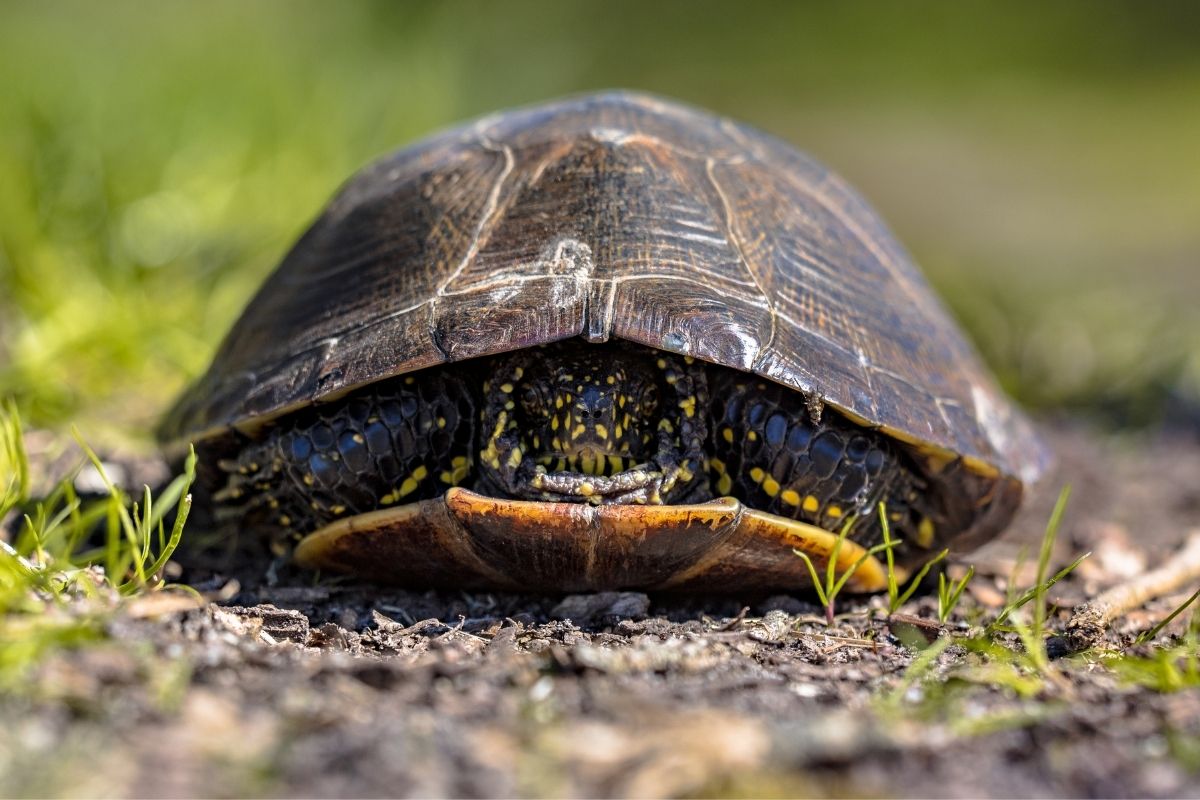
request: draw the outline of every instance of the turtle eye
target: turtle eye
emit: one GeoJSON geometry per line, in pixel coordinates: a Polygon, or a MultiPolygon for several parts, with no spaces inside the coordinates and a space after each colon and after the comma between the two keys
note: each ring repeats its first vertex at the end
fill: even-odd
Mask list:
{"type": "Polygon", "coordinates": [[[543,410],[543,405],[541,395],[533,385],[526,385],[523,389],[521,397],[522,406],[527,413],[532,415],[539,413],[543,410]]]}
{"type": "Polygon", "coordinates": [[[657,408],[659,399],[657,387],[650,383],[643,391],[639,402],[640,410],[643,414],[652,414],[657,408]]]}

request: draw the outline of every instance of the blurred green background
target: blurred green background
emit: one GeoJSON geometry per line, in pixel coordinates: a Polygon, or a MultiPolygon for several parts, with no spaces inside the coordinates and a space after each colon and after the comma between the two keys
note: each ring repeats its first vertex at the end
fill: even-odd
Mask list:
{"type": "Polygon", "coordinates": [[[877,206],[945,296],[1010,391],[1035,408],[1083,410],[1114,425],[1143,424],[1200,407],[1200,10],[1195,3],[863,3],[549,2],[338,3],[274,2],[6,2],[0,6],[0,396],[13,395],[35,425],[80,424],[90,436],[148,440],[151,423],[183,384],[198,373],[256,285],[344,178],[369,159],[450,123],[497,109],[590,89],[621,86],[663,93],[748,121],[799,145],[847,177],[877,206]]]}

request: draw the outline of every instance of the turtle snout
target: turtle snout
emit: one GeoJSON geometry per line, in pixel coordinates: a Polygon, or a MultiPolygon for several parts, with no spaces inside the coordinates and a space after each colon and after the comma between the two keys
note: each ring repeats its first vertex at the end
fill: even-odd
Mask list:
{"type": "Polygon", "coordinates": [[[600,453],[613,453],[613,441],[616,437],[615,432],[616,418],[614,405],[611,398],[600,398],[591,403],[581,402],[575,404],[567,437],[574,450],[588,449],[600,453]]]}
{"type": "Polygon", "coordinates": [[[613,419],[615,407],[611,394],[601,391],[599,387],[589,386],[584,389],[575,405],[576,416],[581,421],[595,423],[613,419]]]}

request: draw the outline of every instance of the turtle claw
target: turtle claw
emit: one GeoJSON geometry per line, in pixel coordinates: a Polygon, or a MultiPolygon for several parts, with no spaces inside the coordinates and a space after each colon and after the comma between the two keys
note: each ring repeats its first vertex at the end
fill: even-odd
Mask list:
{"type": "Polygon", "coordinates": [[[540,465],[530,479],[530,485],[544,494],[547,500],[566,499],[562,496],[585,499],[594,504],[661,503],[662,488],[665,477],[662,472],[650,469],[648,464],[639,466],[611,476],[597,476],[568,472],[548,472],[540,465]]]}
{"type": "Polygon", "coordinates": [[[543,493],[543,499],[551,501],[573,498],[580,498],[597,505],[635,504],[646,505],[663,505],[665,496],[673,489],[681,478],[687,480],[691,478],[685,465],[676,465],[663,470],[652,468],[650,464],[644,464],[611,476],[595,476],[569,472],[549,472],[542,466],[537,466],[529,481],[532,487],[543,493]]]}

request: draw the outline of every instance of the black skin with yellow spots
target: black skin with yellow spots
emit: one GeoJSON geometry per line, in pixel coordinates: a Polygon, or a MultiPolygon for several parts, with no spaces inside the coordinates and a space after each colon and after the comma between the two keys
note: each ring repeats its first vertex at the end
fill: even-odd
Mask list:
{"type": "Polygon", "coordinates": [[[483,383],[484,402],[476,490],[486,494],[532,500],[604,503],[682,503],[710,497],[704,472],[707,425],[703,410],[708,404],[705,369],[690,359],[629,346],[600,347],[570,342],[513,353],[496,360],[491,379],[483,383]]]}
{"type": "Polygon", "coordinates": [[[781,386],[727,370],[713,370],[712,430],[710,468],[715,496],[735,496],[753,508],[804,521],[835,532],[854,516],[870,516],[855,525],[876,529],[878,503],[885,502],[891,525],[908,541],[931,543],[932,531],[923,497],[927,486],[916,469],[890,438],[848,422],[834,412],[825,411],[818,422],[794,393],[781,386]]]}
{"type": "Polygon", "coordinates": [[[291,415],[257,440],[245,444],[235,458],[218,460],[218,467],[225,475],[224,486],[214,493],[218,520],[236,520],[286,531],[307,532],[337,518],[437,495],[449,484],[466,478],[472,449],[476,403],[472,385],[453,372],[431,371],[417,378],[410,376],[372,385],[335,404],[309,407],[291,415]]]}
{"type": "Polygon", "coordinates": [[[494,496],[558,502],[679,504],[732,495],[749,506],[837,531],[851,520],[853,540],[878,541],[877,503],[885,502],[895,537],[928,545],[937,526],[960,522],[932,505],[919,463],[883,434],[859,426],[828,410],[817,420],[800,394],[736,371],[629,344],[595,345],[570,340],[455,366],[435,368],[371,385],[333,403],[311,407],[284,418],[219,464],[225,483],[214,495],[227,516],[301,535],[339,518],[441,495],[453,484],[494,496]]]}

